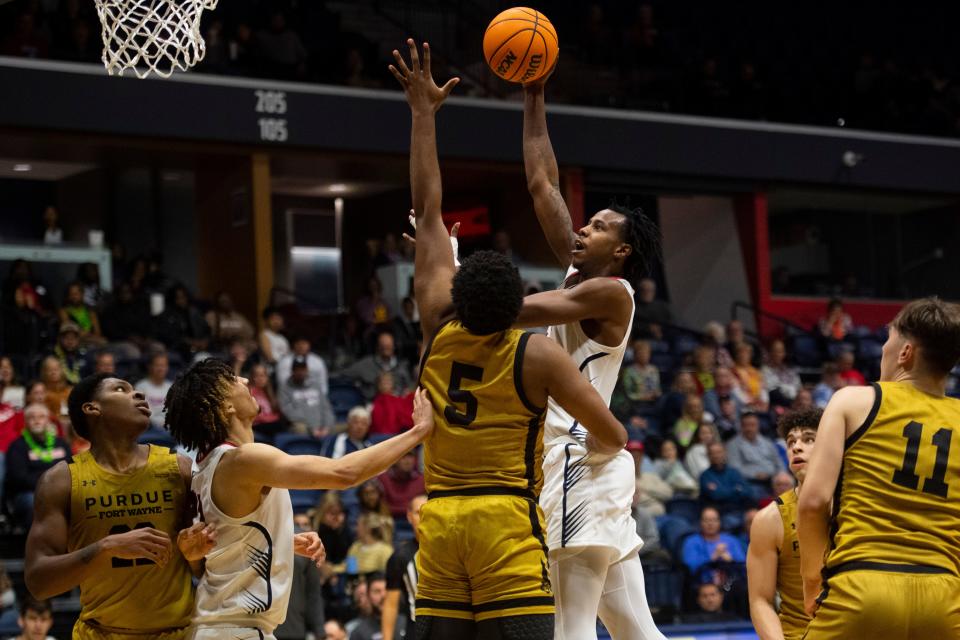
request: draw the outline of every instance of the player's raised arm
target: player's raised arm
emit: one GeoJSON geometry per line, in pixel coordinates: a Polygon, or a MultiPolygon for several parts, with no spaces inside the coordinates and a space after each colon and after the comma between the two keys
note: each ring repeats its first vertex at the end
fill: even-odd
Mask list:
{"type": "Polygon", "coordinates": [[[349,454],[337,459],[304,455],[291,456],[269,445],[250,443],[238,448],[235,455],[223,461],[219,473],[225,473],[239,484],[256,487],[274,487],[290,489],[345,489],[356,485],[387,470],[399,459],[429,436],[433,429],[433,414],[426,391],[421,389],[416,392],[414,398],[414,425],[410,430],[370,447],[349,454]]]}
{"type": "Polygon", "coordinates": [[[608,320],[623,323],[618,337],[612,342],[619,343],[628,327],[626,326],[630,316],[632,300],[625,287],[615,280],[607,278],[591,278],[572,288],[541,292],[525,297],[523,305],[515,326],[522,327],[535,327],[556,325],[591,319],[602,321],[608,320]]]}
{"type": "Polygon", "coordinates": [[[417,247],[415,258],[415,292],[425,338],[429,339],[435,332],[441,321],[451,310],[450,286],[455,271],[452,251],[441,215],[442,185],[437,152],[435,115],[459,79],[454,77],[441,87],[437,86],[432,76],[429,44],[424,43],[422,63],[415,41],[407,39],[411,59],[409,67],[398,50],[393,51],[397,66],[390,65],[390,70],[404,89],[412,115],[410,165],[411,195],[416,219],[417,247]]]}
{"type": "Polygon", "coordinates": [[[525,96],[523,130],[523,154],[528,190],[533,199],[535,212],[549,244],[561,265],[565,267],[569,266],[576,236],[568,208],[561,194],[559,184],[559,169],[549,136],[546,122],[544,88],[546,78],[524,85],[525,96]]]}
{"type": "Polygon", "coordinates": [[[750,533],[750,540],[747,556],[747,576],[750,616],[760,640],[784,640],[784,635],[781,623],[774,606],[777,588],[777,575],[779,559],[778,545],[783,536],[783,527],[781,518],[775,504],[771,504],[759,512],[753,522],[750,533]]]}
{"type": "Polygon", "coordinates": [[[628,439],[626,429],[613,415],[595,388],[582,376],[569,356],[560,346],[546,336],[534,334],[529,339],[524,366],[524,379],[542,381],[545,387],[543,395],[551,397],[586,429],[590,436],[589,448],[604,454],[616,453],[624,448],[628,439]]]}

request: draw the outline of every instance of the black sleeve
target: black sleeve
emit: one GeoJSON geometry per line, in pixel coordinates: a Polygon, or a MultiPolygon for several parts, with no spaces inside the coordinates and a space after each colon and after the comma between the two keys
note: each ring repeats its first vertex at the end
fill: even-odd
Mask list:
{"type": "Polygon", "coordinates": [[[402,590],[404,586],[404,576],[407,562],[406,555],[402,549],[393,553],[387,564],[386,571],[386,588],[389,590],[402,590]]]}

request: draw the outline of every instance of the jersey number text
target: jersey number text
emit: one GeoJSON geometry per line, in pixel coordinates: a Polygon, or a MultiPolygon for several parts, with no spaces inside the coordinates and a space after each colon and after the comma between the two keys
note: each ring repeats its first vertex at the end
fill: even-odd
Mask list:
{"type": "Polygon", "coordinates": [[[474,394],[460,388],[464,379],[480,382],[484,372],[482,368],[476,366],[454,361],[451,368],[451,375],[448,390],[448,398],[455,403],[461,403],[465,405],[465,410],[462,414],[454,405],[447,405],[444,410],[444,416],[448,423],[463,426],[468,426],[477,418],[478,402],[474,394]]]}
{"type": "MultiPolygon", "coordinates": [[[[916,472],[919,450],[922,441],[923,431],[923,424],[911,420],[903,429],[903,436],[907,441],[902,467],[894,472],[892,479],[893,483],[917,491],[920,479],[916,472]]],[[[922,492],[943,498],[947,498],[948,486],[945,481],[952,437],[952,429],[941,428],[932,436],[932,443],[937,450],[933,473],[929,478],[924,479],[922,492]]]]}

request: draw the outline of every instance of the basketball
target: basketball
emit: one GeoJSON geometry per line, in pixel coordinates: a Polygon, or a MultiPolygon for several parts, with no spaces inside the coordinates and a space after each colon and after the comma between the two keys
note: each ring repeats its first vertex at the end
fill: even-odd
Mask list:
{"type": "Polygon", "coordinates": [[[522,83],[537,80],[549,71],[555,63],[559,52],[558,38],[554,26],[544,14],[526,7],[515,7],[502,12],[493,19],[485,31],[483,42],[484,57],[491,70],[498,76],[510,82],[522,83]]]}

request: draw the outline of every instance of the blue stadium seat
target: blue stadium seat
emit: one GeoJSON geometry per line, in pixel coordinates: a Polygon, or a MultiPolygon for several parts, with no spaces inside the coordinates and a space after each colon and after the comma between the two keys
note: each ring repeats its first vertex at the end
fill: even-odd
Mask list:
{"type": "Polygon", "coordinates": [[[414,539],[414,534],[413,527],[406,518],[394,518],[394,546],[402,542],[414,539]]]}
{"type": "Polygon", "coordinates": [[[320,490],[307,489],[305,490],[290,490],[289,492],[293,509],[295,513],[301,513],[314,508],[324,493],[320,490]]]}
{"type": "Polygon", "coordinates": [[[791,351],[797,365],[804,367],[820,367],[823,359],[820,349],[819,341],[815,336],[808,334],[798,334],[792,337],[791,351]]]}
{"type": "Polygon", "coordinates": [[[649,342],[651,349],[651,353],[670,353],[671,349],[669,344],[665,341],[661,340],[651,340],[649,342]]]}
{"type": "Polygon", "coordinates": [[[651,353],[651,363],[661,371],[672,371],[675,363],[675,356],[671,353],[651,353]]]}
{"type": "Polygon", "coordinates": [[[258,443],[268,444],[273,445],[275,440],[270,436],[268,436],[260,432],[255,430],[254,433],[254,441],[258,443]]]}
{"type": "Polygon", "coordinates": [[[644,567],[645,590],[649,607],[657,610],[668,609],[672,611],[674,615],[678,614],[682,608],[684,573],[681,571],[665,567],[644,567]]]}
{"type": "Polygon", "coordinates": [[[274,435],[273,440],[273,445],[278,448],[285,451],[288,443],[297,441],[305,437],[307,437],[302,434],[287,432],[279,432],[274,435]]]}
{"type": "Polygon", "coordinates": [[[329,383],[328,398],[337,420],[341,422],[346,420],[348,412],[354,407],[360,405],[364,406],[368,403],[362,393],[353,383],[344,381],[337,381],[329,383]]]}
{"type": "Polygon", "coordinates": [[[669,515],[681,518],[692,526],[697,526],[699,520],[701,508],[698,500],[692,498],[678,497],[665,502],[666,512],[669,515]]]}
{"type": "Polygon", "coordinates": [[[367,439],[370,443],[370,444],[374,445],[387,440],[394,436],[390,434],[370,434],[367,439]]]}
{"type": "Polygon", "coordinates": [[[282,450],[288,454],[293,455],[322,455],[323,447],[323,441],[307,436],[298,436],[297,438],[288,440],[282,450]]]}
{"type": "Polygon", "coordinates": [[[865,360],[872,360],[881,358],[883,343],[878,338],[871,336],[859,339],[859,343],[858,354],[860,359],[865,360]]]}
{"type": "Polygon", "coordinates": [[[696,533],[696,529],[688,522],[684,519],[676,516],[668,515],[657,517],[658,530],[662,542],[662,546],[675,558],[680,558],[683,542],[691,534],[696,533]]]}
{"type": "Polygon", "coordinates": [[[680,357],[684,357],[693,352],[699,345],[699,341],[691,335],[681,333],[676,336],[673,343],[673,347],[672,351],[680,357]]]}
{"type": "Polygon", "coordinates": [[[153,444],[162,447],[168,447],[175,451],[178,445],[175,439],[167,431],[154,428],[150,428],[137,439],[140,444],[153,444]]]}

